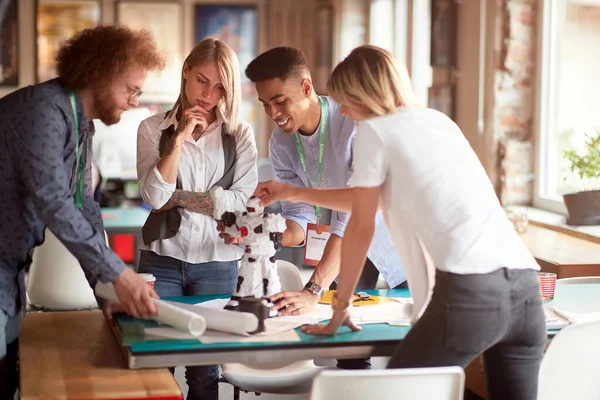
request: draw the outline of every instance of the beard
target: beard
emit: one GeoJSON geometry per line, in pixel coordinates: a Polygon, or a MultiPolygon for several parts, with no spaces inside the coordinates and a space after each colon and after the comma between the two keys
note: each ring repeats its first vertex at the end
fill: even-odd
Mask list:
{"type": "Polygon", "coordinates": [[[112,97],[110,91],[105,88],[98,88],[95,92],[94,102],[97,114],[100,121],[106,125],[112,125],[116,124],[121,121],[121,116],[122,112],[118,107],[112,97]]]}

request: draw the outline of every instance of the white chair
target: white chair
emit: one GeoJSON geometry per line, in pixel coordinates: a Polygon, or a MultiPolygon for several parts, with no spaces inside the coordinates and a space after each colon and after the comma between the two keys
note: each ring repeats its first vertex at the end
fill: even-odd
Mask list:
{"type": "MultiPolygon", "coordinates": [[[[291,363],[287,362],[265,362],[246,364],[240,364],[234,363],[221,365],[223,378],[234,386],[234,400],[239,400],[240,390],[247,392],[282,394],[298,394],[309,393],[314,376],[324,368],[315,365],[311,359],[291,363]]],[[[296,291],[303,289],[303,282],[298,268],[292,263],[282,260],[277,260],[277,268],[281,283],[282,290],[296,291]]]]}
{"type": "Polygon", "coordinates": [[[324,370],[314,380],[310,400],[329,400],[333,399],[356,400],[372,399],[383,400],[395,400],[400,398],[404,400],[458,400],[464,398],[464,370],[457,366],[455,367],[414,368],[375,370],[324,370]]]}
{"type": "Polygon", "coordinates": [[[78,260],[72,254],[56,237],[50,230],[46,228],[44,241],[41,245],[34,249],[26,286],[29,303],[36,307],[54,310],[72,310],[97,308],[98,304],[78,260]]]}
{"type": "Polygon", "coordinates": [[[539,375],[538,400],[572,399],[585,400],[600,399],[600,381],[596,379],[600,376],[600,327],[600,321],[581,323],[571,325],[561,330],[552,340],[546,351],[542,361],[539,375]]]}
{"type": "Polygon", "coordinates": [[[557,285],[562,284],[591,284],[600,283],[600,276],[584,276],[580,277],[576,277],[566,278],[557,279],[556,283],[557,285]]]}
{"type": "Polygon", "coordinates": [[[302,290],[304,286],[301,275],[297,266],[292,263],[288,261],[282,260],[277,260],[277,272],[280,279],[282,290],[289,291],[298,291],[302,290]]]}

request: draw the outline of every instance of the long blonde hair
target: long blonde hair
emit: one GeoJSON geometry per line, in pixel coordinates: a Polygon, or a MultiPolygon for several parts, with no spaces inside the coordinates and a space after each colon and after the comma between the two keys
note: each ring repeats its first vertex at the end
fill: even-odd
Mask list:
{"type": "Polygon", "coordinates": [[[412,89],[410,78],[405,67],[400,64],[392,54],[384,49],[370,45],[365,45],[356,48],[335,68],[327,84],[327,91],[334,101],[340,104],[346,104],[361,105],[369,109],[372,114],[379,116],[394,113],[399,106],[418,106],[418,101],[412,89]]]}
{"type": "MultiPolygon", "coordinates": [[[[229,135],[236,131],[239,121],[239,111],[241,99],[240,69],[238,57],[230,46],[218,39],[214,38],[208,38],[198,42],[184,61],[184,66],[187,62],[189,68],[213,62],[216,63],[224,89],[224,95],[217,105],[225,119],[229,135]]],[[[178,106],[182,111],[185,106],[184,104],[186,79],[185,81],[182,67],[180,94],[174,107],[168,114],[168,118],[175,112],[178,106]]]]}

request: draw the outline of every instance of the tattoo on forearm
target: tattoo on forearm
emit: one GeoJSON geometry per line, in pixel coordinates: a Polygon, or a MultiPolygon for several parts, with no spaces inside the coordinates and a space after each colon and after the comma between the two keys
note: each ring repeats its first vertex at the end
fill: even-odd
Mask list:
{"type": "Polygon", "coordinates": [[[213,201],[209,193],[197,192],[193,192],[181,190],[175,191],[177,205],[182,207],[189,211],[193,212],[200,213],[207,215],[212,216],[214,207],[213,201]]]}
{"type": "Polygon", "coordinates": [[[178,135],[177,134],[173,134],[167,145],[167,147],[164,153],[164,155],[169,155],[173,154],[178,145],[177,144],[176,140],[178,135]]]}

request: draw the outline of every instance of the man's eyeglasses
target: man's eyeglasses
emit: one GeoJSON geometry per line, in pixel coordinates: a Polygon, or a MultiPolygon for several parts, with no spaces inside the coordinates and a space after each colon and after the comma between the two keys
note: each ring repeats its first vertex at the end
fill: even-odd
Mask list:
{"type": "Polygon", "coordinates": [[[128,98],[130,101],[139,98],[143,93],[143,92],[140,88],[128,86],[128,98]]]}

